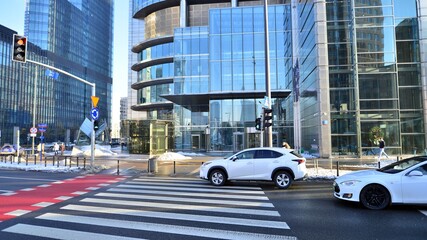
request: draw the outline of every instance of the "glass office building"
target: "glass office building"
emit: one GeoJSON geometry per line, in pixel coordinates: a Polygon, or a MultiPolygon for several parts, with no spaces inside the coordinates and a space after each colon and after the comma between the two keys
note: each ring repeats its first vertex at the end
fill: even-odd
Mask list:
{"type": "MultiPolygon", "coordinates": [[[[27,59],[49,65],[65,71],[83,79],[96,84],[96,95],[99,99],[100,122],[111,126],[112,73],[113,9],[113,1],[109,0],[95,1],[73,0],[28,0],[26,4],[25,21],[25,34],[29,42],[27,59]]],[[[72,142],[76,139],[81,125],[86,118],[91,119],[91,104],[92,87],[64,74],[54,75],[49,76],[46,68],[28,62],[24,64],[12,62],[10,56],[12,47],[3,48],[1,69],[8,74],[6,78],[1,77],[1,103],[2,119],[0,119],[2,134],[2,142],[10,142],[14,141],[12,132],[14,128],[20,129],[20,143],[25,145],[31,141],[28,136],[30,127],[43,123],[47,125],[47,131],[43,134],[47,142],[57,141],[72,142]]],[[[11,45],[13,32],[7,32],[2,40],[4,44],[11,45]]]]}
{"type": "MultiPolygon", "coordinates": [[[[347,0],[303,1],[268,1],[268,19],[270,70],[273,116],[273,146],[281,146],[285,141],[298,150],[322,157],[337,155],[363,156],[374,153],[378,137],[385,137],[390,154],[410,154],[425,150],[425,89],[425,82],[423,46],[423,2],[414,0],[347,0]]],[[[132,67],[139,79],[130,86],[137,92],[137,103],[131,106],[132,110],[147,112],[147,121],[154,123],[160,121],[168,123],[162,127],[165,136],[146,134],[145,142],[156,142],[158,151],[173,150],[196,151],[234,151],[261,145],[261,132],[255,129],[255,119],[260,116],[264,104],[265,88],[265,34],[263,1],[201,1],[133,0],[133,17],[145,22],[145,37],[131,49],[139,57],[132,67]]]]}

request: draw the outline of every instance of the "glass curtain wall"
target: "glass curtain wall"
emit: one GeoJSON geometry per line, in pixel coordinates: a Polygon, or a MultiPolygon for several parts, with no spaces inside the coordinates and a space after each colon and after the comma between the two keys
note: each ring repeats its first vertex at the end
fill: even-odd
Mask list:
{"type": "MultiPolygon", "coordinates": [[[[264,30],[263,19],[264,13],[262,7],[241,7],[237,8],[212,9],[210,13],[210,40],[209,44],[210,60],[210,92],[230,92],[265,91],[265,69],[264,30]]],[[[243,147],[252,147],[259,146],[259,141],[250,141],[249,127],[254,127],[255,118],[260,117],[263,99],[224,99],[224,100],[210,100],[210,139],[212,151],[235,151],[235,144],[240,141],[238,135],[244,134],[243,147]]],[[[287,89],[289,70],[284,63],[290,60],[285,56],[285,26],[285,13],[289,12],[289,5],[269,6],[269,13],[271,89],[287,89]]],[[[284,121],[286,113],[282,105],[283,99],[272,99],[273,113],[273,131],[277,137],[273,137],[273,146],[280,146],[284,135],[284,121]]]]}
{"type": "Polygon", "coordinates": [[[424,134],[422,112],[422,101],[419,58],[418,29],[416,11],[416,1],[391,0],[363,1],[365,0],[339,1],[328,0],[327,5],[328,47],[329,55],[332,150],[333,154],[376,155],[378,140],[382,136],[387,144],[387,154],[405,154],[412,153],[418,149],[424,149],[424,134]]]}

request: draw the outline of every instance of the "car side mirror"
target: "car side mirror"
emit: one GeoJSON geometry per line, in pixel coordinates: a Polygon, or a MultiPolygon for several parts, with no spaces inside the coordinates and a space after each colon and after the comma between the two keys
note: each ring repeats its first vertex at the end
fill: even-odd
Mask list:
{"type": "Polygon", "coordinates": [[[406,175],[410,177],[414,176],[418,177],[423,176],[423,173],[422,172],[417,170],[414,170],[412,171],[406,175]]]}
{"type": "Polygon", "coordinates": [[[233,156],[230,160],[234,161],[238,159],[238,157],[237,156],[233,156]]]}

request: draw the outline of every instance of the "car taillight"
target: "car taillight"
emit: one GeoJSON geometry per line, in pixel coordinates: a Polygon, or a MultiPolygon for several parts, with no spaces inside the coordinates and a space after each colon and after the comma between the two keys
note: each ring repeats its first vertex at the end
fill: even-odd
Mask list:
{"type": "Polygon", "coordinates": [[[298,162],[298,165],[303,163],[306,161],[303,159],[295,159],[291,161],[293,161],[298,162]]]}

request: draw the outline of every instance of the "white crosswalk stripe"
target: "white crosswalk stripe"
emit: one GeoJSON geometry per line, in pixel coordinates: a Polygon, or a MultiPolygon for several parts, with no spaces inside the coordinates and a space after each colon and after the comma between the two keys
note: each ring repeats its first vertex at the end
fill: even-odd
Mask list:
{"type": "Polygon", "coordinates": [[[141,177],[83,198],[62,207],[54,211],[49,211],[35,218],[31,223],[19,223],[1,231],[12,234],[59,239],[145,239],[156,238],[183,239],[187,236],[226,239],[297,239],[290,233],[290,228],[270,201],[261,188],[250,186],[239,186],[213,187],[206,181],[201,181],[197,179],[173,178],[141,177]],[[156,233],[166,235],[152,235],[156,233]]]}

